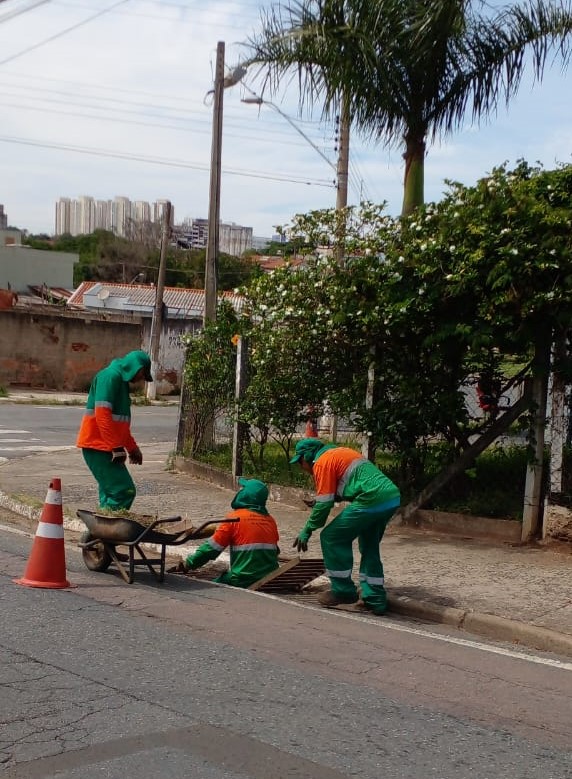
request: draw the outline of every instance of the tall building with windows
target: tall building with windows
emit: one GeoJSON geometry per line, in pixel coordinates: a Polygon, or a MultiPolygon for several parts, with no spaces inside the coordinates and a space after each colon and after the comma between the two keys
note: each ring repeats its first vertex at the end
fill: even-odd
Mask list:
{"type": "Polygon", "coordinates": [[[124,237],[127,231],[128,223],[131,218],[131,201],[126,197],[122,196],[114,197],[111,207],[111,220],[112,230],[117,236],[124,237]]]}
{"type": "Polygon", "coordinates": [[[7,213],[6,215],[4,211],[4,207],[1,203],[0,206],[0,230],[8,229],[7,228],[8,222],[7,213]]]}
{"type": "Polygon", "coordinates": [[[60,198],[56,204],[55,211],[55,235],[62,235],[71,233],[71,202],[70,198],[60,198]]]}
{"type": "MultiPolygon", "coordinates": [[[[93,233],[97,229],[112,231],[118,236],[129,237],[133,234],[133,226],[137,224],[139,231],[155,222],[162,222],[166,200],[159,200],[152,204],[145,201],[137,201],[133,202],[126,196],[117,196],[111,200],[96,200],[90,196],[83,196],[77,199],[60,198],[56,204],[55,211],[55,235],[61,235],[67,233],[76,235],[93,233]]],[[[171,209],[171,223],[174,223],[174,209],[171,209]]]]}
{"type": "Polygon", "coordinates": [[[89,196],[80,196],[75,211],[75,221],[73,234],[89,234],[94,232],[96,223],[95,217],[96,213],[94,197],[89,196]]]}
{"type": "Polygon", "coordinates": [[[247,249],[252,248],[253,242],[253,228],[241,226],[234,223],[227,224],[221,223],[219,229],[219,243],[220,251],[232,255],[239,258],[247,249]]]}

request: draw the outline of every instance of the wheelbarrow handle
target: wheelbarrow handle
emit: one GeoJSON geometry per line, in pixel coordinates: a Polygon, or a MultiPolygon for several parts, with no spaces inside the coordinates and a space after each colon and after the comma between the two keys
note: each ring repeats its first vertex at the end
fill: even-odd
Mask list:
{"type": "Polygon", "coordinates": [[[158,526],[167,523],[178,522],[183,518],[180,516],[167,517],[169,518],[159,519],[155,520],[152,524],[145,528],[142,532],[132,544],[137,544],[143,542],[146,536],[158,526]]]}
{"type": "Polygon", "coordinates": [[[212,519],[204,522],[197,527],[193,527],[183,533],[176,541],[172,542],[172,545],[179,545],[195,538],[197,534],[210,525],[226,523],[233,523],[241,521],[237,516],[236,518],[216,519],[212,519]]]}
{"type": "Polygon", "coordinates": [[[206,521],[197,528],[193,529],[193,533],[198,533],[206,527],[213,524],[232,523],[239,522],[241,518],[235,517],[237,518],[229,518],[216,520],[214,519],[206,521]]]}

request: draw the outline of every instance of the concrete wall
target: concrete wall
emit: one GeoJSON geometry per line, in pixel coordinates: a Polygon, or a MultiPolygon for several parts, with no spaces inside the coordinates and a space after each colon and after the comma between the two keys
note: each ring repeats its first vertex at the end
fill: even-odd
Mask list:
{"type": "Polygon", "coordinates": [[[570,507],[558,505],[547,501],[545,505],[544,513],[543,534],[543,538],[553,539],[570,543],[572,540],[572,511],[570,507]]]}
{"type": "Polygon", "coordinates": [[[73,290],[73,266],[79,259],[79,254],[47,251],[33,249],[23,246],[6,246],[0,245],[0,287],[5,289],[9,286],[15,292],[29,294],[28,285],[40,285],[44,283],[49,286],[73,290]]]}
{"type": "Polygon", "coordinates": [[[39,306],[29,309],[0,310],[0,384],[5,386],[16,385],[28,387],[72,391],[86,391],[94,374],[114,358],[141,347],[141,321],[132,317],[104,317],[87,313],[69,312],[60,308],[39,306]]]}
{"type": "MultiPolygon", "coordinates": [[[[202,322],[198,320],[181,320],[171,319],[164,322],[160,339],[158,360],[159,366],[158,374],[155,378],[157,385],[157,395],[169,395],[180,391],[182,374],[186,350],[181,336],[198,332],[202,327],[202,322]]],[[[142,348],[148,352],[150,341],[152,320],[146,317],[143,321],[142,348]]]]}

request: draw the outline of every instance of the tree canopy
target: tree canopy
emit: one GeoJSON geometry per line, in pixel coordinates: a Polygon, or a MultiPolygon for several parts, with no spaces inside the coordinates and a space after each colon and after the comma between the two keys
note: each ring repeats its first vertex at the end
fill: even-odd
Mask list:
{"type": "Polygon", "coordinates": [[[569,62],[572,27],[572,10],[569,4],[538,0],[496,8],[463,0],[293,0],[275,5],[263,14],[261,30],[247,41],[248,63],[260,65],[265,87],[273,94],[287,81],[297,79],[300,107],[319,105],[326,116],[347,110],[353,127],[368,137],[394,145],[404,145],[405,160],[403,214],[408,214],[424,201],[424,163],[427,142],[455,131],[469,116],[474,122],[492,116],[503,101],[506,105],[517,92],[528,61],[536,79],[541,80],[550,53],[564,66],[569,62]]]}

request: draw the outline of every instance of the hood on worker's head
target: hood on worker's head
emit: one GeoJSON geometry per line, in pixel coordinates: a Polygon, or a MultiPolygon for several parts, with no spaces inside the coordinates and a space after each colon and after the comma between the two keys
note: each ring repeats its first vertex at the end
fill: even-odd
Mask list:
{"type": "Polygon", "coordinates": [[[254,479],[239,478],[238,482],[241,488],[234,497],[231,503],[232,509],[249,509],[261,514],[267,515],[266,502],[269,495],[268,487],[264,482],[254,479]]]}
{"type": "Polygon", "coordinates": [[[145,381],[149,382],[153,381],[151,370],[151,361],[150,356],[144,351],[140,350],[136,350],[130,352],[123,357],[113,361],[117,363],[124,381],[132,381],[138,372],[144,368],[144,377],[145,381]]]}
{"type": "Polygon", "coordinates": [[[295,447],[295,455],[290,460],[290,464],[297,463],[303,458],[308,464],[312,465],[318,452],[326,446],[320,439],[314,438],[305,438],[298,442],[295,447]]]}

